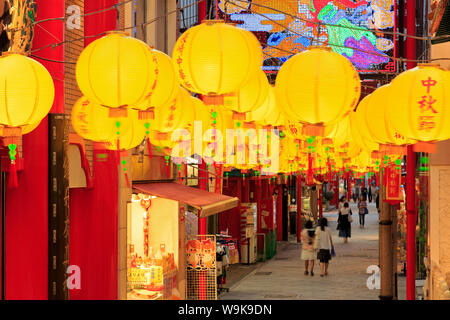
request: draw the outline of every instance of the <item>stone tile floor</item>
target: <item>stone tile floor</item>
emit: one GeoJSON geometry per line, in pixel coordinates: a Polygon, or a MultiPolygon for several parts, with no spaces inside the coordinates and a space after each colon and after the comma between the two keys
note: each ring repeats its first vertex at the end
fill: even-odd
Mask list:
{"type": "MultiPolygon", "coordinates": [[[[323,214],[329,221],[329,225],[332,231],[336,254],[330,263],[328,277],[320,277],[318,261],[316,261],[314,276],[304,275],[304,262],[300,260],[301,244],[289,242],[283,249],[278,251],[276,257],[267,262],[256,264],[253,270],[230,286],[230,291],[219,296],[221,300],[241,299],[256,300],[294,299],[307,300],[315,299],[326,300],[378,300],[379,290],[369,290],[366,283],[369,276],[365,270],[371,265],[378,265],[378,214],[374,204],[369,204],[369,213],[366,217],[366,226],[363,230],[359,228],[359,221],[357,213],[356,204],[351,203],[353,213],[352,236],[347,244],[343,244],[343,239],[338,237],[338,233],[336,229],[337,211],[328,212],[323,214]]],[[[405,279],[399,276],[399,300],[405,299],[405,279]]]]}

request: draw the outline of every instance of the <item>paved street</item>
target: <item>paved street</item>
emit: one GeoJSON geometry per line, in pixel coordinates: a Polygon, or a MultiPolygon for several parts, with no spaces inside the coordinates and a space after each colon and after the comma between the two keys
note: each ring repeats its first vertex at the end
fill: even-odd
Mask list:
{"type": "MultiPolygon", "coordinates": [[[[330,263],[327,277],[320,277],[318,259],[315,264],[315,276],[304,275],[304,262],[300,260],[301,245],[294,243],[289,243],[285,249],[279,252],[275,258],[261,265],[247,276],[231,287],[230,292],[220,295],[219,299],[248,299],[252,300],[275,299],[323,299],[346,300],[350,299],[363,300],[378,300],[379,290],[368,290],[366,283],[369,276],[366,272],[368,266],[378,264],[378,216],[374,203],[368,205],[370,214],[366,216],[366,229],[360,229],[356,205],[351,203],[353,213],[352,236],[347,244],[343,244],[343,239],[338,237],[338,233],[336,229],[337,211],[328,212],[323,215],[329,220],[329,225],[333,233],[333,241],[335,245],[336,255],[330,263]]],[[[399,299],[404,299],[404,278],[399,277],[399,299]]]]}

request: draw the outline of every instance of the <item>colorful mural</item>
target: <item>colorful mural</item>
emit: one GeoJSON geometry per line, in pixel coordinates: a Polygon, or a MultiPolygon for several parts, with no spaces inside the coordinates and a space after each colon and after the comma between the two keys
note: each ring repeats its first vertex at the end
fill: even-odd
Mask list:
{"type": "Polygon", "coordinates": [[[395,71],[395,64],[389,57],[395,56],[395,43],[392,35],[387,35],[382,31],[395,31],[395,7],[394,0],[374,0],[370,1],[362,0],[354,2],[350,0],[252,0],[248,1],[234,0],[217,0],[217,15],[219,19],[224,19],[228,22],[235,22],[237,26],[253,32],[259,39],[263,47],[264,55],[264,70],[278,70],[285,61],[294,54],[305,50],[312,45],[328,45],[333,51],[343,55],[351,61],[359,71],[364,72],[380,71],[389,72],[395,71]]]}

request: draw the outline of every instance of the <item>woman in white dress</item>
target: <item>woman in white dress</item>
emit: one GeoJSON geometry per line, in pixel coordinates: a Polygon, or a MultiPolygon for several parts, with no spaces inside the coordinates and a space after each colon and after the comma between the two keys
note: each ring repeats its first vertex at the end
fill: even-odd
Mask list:
{"type": "Polygon", "coordinates": [[[305,269],[304,274],[308,276],[308,267],[310,264],[310,272],[311,276],[315,276],[313,271],[316,257],[316,251],[314,248],[315,231],[313,225],[311,221],[307,221],[305,224],[305,229],[302,230],[301,234],[302,246],[301,259],[305,261],[305,269]]]}

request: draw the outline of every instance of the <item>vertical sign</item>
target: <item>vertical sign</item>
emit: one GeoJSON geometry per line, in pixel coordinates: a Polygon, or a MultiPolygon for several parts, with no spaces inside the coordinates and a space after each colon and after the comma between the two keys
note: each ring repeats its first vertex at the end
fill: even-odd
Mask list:
{"type": "Polygon", "coordinates": [[[69,299],[69,293],[66,283],[67,274],[66,271],[69,265],[69,206],[68,159],[67,155],[68,145],[69,116],[61,114],[49,114],[48,118],[49,126],[49,190],[48,194],[49,198],[48,259],[48,300],[60,300],[69,299]]]}
{"type": "Polygon", "coordinates": [[[386,176],[386,201],[397,201],[402,200],[401,185],[401,170],[397,170],[395,166],[390,166],[385,168],[386,176]]]}

